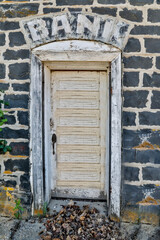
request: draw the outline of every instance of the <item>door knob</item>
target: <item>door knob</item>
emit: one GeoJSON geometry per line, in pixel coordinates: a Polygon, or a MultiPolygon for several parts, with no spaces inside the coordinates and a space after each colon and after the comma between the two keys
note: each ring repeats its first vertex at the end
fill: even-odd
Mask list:
{"type": "Polygon", "coordinates": [[[57,142],[57,138],[56,134],[53,134],[52,137],[52,142],[53,150],[53,154],[55,154],[55,143],[57,142]]]}

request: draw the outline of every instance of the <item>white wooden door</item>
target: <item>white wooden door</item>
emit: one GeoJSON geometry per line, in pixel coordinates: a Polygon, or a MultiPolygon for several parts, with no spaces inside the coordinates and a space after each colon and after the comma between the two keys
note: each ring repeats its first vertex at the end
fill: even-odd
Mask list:
{"type": "Polygon", "coordinates": [[[55,134],[57,139],[54,149],[55,152],[54,157],[56,161],[56,170],[55,189],[53,189],[53,195],[61,197],[90,198],[101,198],[105,197],[105,169],[106,151],[110,151],[106,147],[106,128],[108,105],[107,101],[108,89],[108,73],[105,71],[52,71],[51,89],[52,101],[52,111],[53,123],[52,134],[55,134]]]}

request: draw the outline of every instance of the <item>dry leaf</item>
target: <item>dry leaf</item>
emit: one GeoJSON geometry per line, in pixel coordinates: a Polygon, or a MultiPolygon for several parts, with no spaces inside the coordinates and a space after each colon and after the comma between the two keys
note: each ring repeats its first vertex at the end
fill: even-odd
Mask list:
{"type": "Polygon", "coordinates": [[[72,240],[70,236],[67,236],[66,240],[72,240]]]}
{"type": "Polygon", "coordinates": [[[86,216],[81,216],[80,219],[82,221],[84,221],[85,217],[86,216]]]}

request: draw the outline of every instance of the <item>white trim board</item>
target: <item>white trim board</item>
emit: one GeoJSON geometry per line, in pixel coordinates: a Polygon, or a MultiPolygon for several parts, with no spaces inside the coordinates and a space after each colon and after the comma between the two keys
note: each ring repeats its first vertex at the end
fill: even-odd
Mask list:
{"type": "Polygon", "coordinates": [[[110,209],[110,214],[120,217],[120,203],[121,181],[121,101],[122,103],[121,94],[121,51],[118,49],[102,43],[90,41],[74,40],[68,40],[70,41],[53,42],[36,48],[32,50],[31,77],[31,114],[30,112],[31,120],[31,151],[32,173],[32,185],[34,200],[34,208],[37,209],[42,207],[44,201],[49,201],[50,195],[50,190],[53,183],[49,183],[51,175],[51,167],[52,162],[49,156],[51,156],[50,151],[52,151],[51,146],[49,126],[50,122],[50,111],[45,106],[44,119],[46,128],[44,132],[44,150],[45,162],[43,158],[42,146],[43,138],[42,103],[42,66],[44,63],[44,87],[45,91],[44,95],[48,96],[44,102],[44,106],[50,105],[49,101],[50,71],[61,65],[60,62],[64,62],[68,63],[75,62],[85,62],[91,67],[90,63],[94,62],[95,69],[97,69],[96,64],[99,64],[101,69],[107,67],[108,62],[111,63],[111,86],[112,90],[111,99],[111,154],[110,158],[111,166],[110,178],[111,186],[110,201],[109,205],[110,209]],[[45,163],[45,182],[43,182],[43,160],[45,163]],[[37,125],[33,123],[37,121],[37,125]],[[44,185],[46,190],[44,192],[44,185]]]}

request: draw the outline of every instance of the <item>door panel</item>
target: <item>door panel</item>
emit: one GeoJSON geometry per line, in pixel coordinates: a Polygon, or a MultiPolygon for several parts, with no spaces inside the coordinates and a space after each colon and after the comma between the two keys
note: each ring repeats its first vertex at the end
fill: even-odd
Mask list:
{"type": "Polygon", "coordinates": [[[78,90],[79,91],[98,91],[99,89],[99,79],[98,77],[99,73],[97,72],[90,72],[89,76],[88,74],[88,71],[81,71],[81,74],[77,74],[77,71],[72,71],[61,72],[61,74],[60,75],[58,71],[54,73],[54,76],[56,80],[55,84],[56,89],[59,90],[64,91],[62,90],[72,91],[70,90],[74,91],[78,90]]]}
{"type": "Polygon", "coordinates": [[[57,126],[72,126],[76,127],[77,126],[82,127],[80,126],[87,127],[100,127],[99,110],[81,110],[83,109],[75,110],[76,109],[66,110],[65,111],[60,109],[56,111],[57,121],[57,126]]]}
{"type": "Polygon", "coordinates": [[[78,109],[99,109],[99,92],[84,92],[78,91],[80,92],[68,91],[57,91],[55,95],[55,103],[57,108],[78,109]]]}
{"type": "Polygon", "coordinates": [[[59,157],[59,162],[78,163],[83,163],[81,164],[88,163],[100,163],[100,147],[96,146],[92,146],[92,148],[89,146],[84,146],[66,145],[62,145],[57,147],[57,154],[59,157]]]}
{"type": "Polygon", "coordinates": [[[105,171],[106,147],[106,131],[107,109],[108,75],[106,71],[77,71],[53,71],[51,84],[52,106],[53,123],[52,133],[55,133],[57,137],[56,150],[56,187],[53,192],[55,196],[76,197],[94,198],[105,197],[105,191],[104,187],[105,171]]]}

